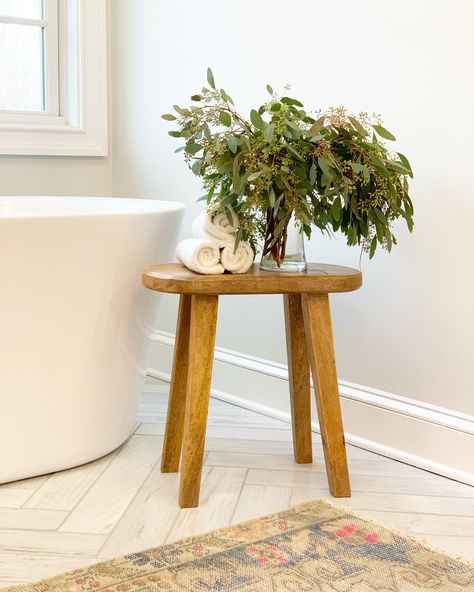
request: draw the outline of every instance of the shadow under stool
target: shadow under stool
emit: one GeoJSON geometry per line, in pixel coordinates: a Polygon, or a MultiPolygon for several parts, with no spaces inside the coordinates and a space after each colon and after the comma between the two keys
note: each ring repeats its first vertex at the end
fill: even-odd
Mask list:
{"type": "Polygon", "coordinates": [[[177,472],[181,461],[181,470],[179,502],[181,508],[198,507],[214,350],[219,295],[266,294],[283,294],[288,358],[294,454],[296,463],[312,463],[310,368],[312,373],[327,474],[330,492],[335,497],[350,497],[350,485],[338,388],[328,293],[354,291],[362,285],[362,274],[355,269],[333,265],[309,264],[307,272],[289,273],[261,271],[256,263],[247,274],[200,275],[179,264],[162,264],[150,267],[143,272],[142,281],[145,287],[158,292],[180,294],[180,299],[170,392],[161,466],[162,472],[177,472]]]}

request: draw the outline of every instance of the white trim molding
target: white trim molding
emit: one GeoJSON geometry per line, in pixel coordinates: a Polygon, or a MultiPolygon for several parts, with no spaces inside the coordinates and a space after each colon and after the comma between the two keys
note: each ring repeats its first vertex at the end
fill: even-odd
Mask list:
{"type": "Polygon", "coordinates": [[[0,112],[0,154],[9,155],[107,156],[108,151],[107,80],[107,27],[106,0],[59,0],[59,41],[58,45],[59,79],[59,113],[26,113],[0,112]]]}
{"type": "MultiPolygon", "coordinates": [[[[469,415],[398,395],[340,380],[339,387],[343,411],[347,442],[365,449],[474,486],[474,417],[469,415]]],[[[215,351],[212,395],[216,398],[285,421],[290,421],[288,389],[288,369],[284,365],[220,347],[216,347],[215,351]]],[[[152,363],[153,367],[148,370],[149,375],[169,382],[174,342],[174,335],[161,331],[153,331],[150,337],[155,342],[152,363]]],[[[319,432],[318,421],[313,421],[313,431],[319,432]]],[[[316,411],[313,407],[313,417],[317,417],[316,411]]]]}

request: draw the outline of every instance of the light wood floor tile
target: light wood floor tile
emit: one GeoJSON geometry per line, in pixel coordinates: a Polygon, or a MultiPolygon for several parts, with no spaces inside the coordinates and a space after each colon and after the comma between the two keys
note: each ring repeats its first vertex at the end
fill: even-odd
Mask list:
{"type": "Polygon", "coordinates": [[[315,489],[298,487],[291,490],[291,498],[290,505],[292,506],[319,498],[326,498],[334,503],[344,506],[349,506],[356,511],[360,510],[369,514],[374,511],[390,511],[417,514],[452,515],[457,516],[474,516],[474,502],[472,498],[458,498],[422,495],[412,495],[393,493],[353,492],[351,498],[338,500],[329,496],[327,491],[315,489]]]}
{"type": "Polygon", "coordinates": [[[49,476],[42,476],[33,478],[0,485],[0,507],[21,507],[35,492],[40,486],[48,480],[49,476]]]}
{"type": "Polygon", "coordinates": [[[58,554],[39,552],[12,551],[8,552],[0,551],[0,587],[7,587],[29,582],[54,576],[60,573],[95,563],[95,560],[91,556],[67,554],[58,554]]]}
{"type": "MultiPolygon", "coordinates": [[[[285,439],[284,441],[228,438],[221,438],[207,437],[205,448],[211,452],[226,452],[288,455],[293,456],[293,445],[291,439],[285,439]]],[[[353,446],[347,446],[347,453],[348,459],[382,462],[394,463],[395,461],[353,446]]],[[[313,454],[314,462],[323,462],[324,456],[319,434],[313,433],[313,454]]]]}
{"type": "Polygon", "coordinates": [[[162,474],[158,464],[153,470],[113,531],[101,551],[100,556],[106,558],[142,550],[160,545],[164,543],[168,534],[178,517],[180,510],[178,503],[179,473],[162,474]]]}
{"type": "Polygon", "coordinates": [[[0,552],[26,552],[39,551],[57,554],[64,554],[96,556],[100,549],[103,545],[106,537],[102,535],[86,533],[69,533],[53,531],[4,529],[0,531],[0,552]]]}
{"type": "Polygon", "coordinates": [[[112,461],[65,521],[60,530],[66,532],[76,532],[109,533],[113,528],[124,512],[160,457],[161,451],[161,446],[157,446],[157,439],[134,435],[120,450],[112,461]]]}
{"type": "Polygon", "coordinates": [[[391,512],[371,511],[371,518],[389,526],[416,534],[427,535],[436,535],[465,536],[474,535],[474,517],[425,514],[417,514],[397,512],[391,512]]]}
{"type": "Polygon", "coordinates": [[[56,530],[67,516],[68,512],[62,511],[37,509],[17,508],[0,508],[0,539],[1,537],[1,529],[23,529],[46,530],[56,530]]]}
{"type": "Polygon", "coordinates": [[[25,508],[35,508],[71,511],[104,471],[115,456],[117,452],[113,452],[105,457],[84,465],[56,473],[50,476],[44,483],[30,498],[25,504],[25,508]]]}
{"type": "Polygon", "coordinates": [[[251,485],[244,485],[241,492],[232,521],[233,524],[260,517],[264,515],[282,511],[290,507],[291,488],[251,485]]]}
{"type": "MultiPolygon", "coordinates": [[[[325,467],[323,458],[314,458],[313,463],[303,464],[297,464],[292,456],[288,455],[279,455],[248,453],[209,452],[206,463],[211,466],[230,466],[257,469],[276,469],[306,472],[314,472],[325,473],[325,467]]],[[[390,476],[401,477],[416,477],[420,474],[420,470],[402,463],[394,462],[388,463],[384,461],[380,462],[376,460],[369,463],[367,460],[354,459],[350,459],[349,466],[351,475],[358,474],[376,475],[382,477],[390,476]]]]}
{"type": "MultiPolygon", "coordinates": [[[[458,497],[474,498],[474,488],[445,478],[432,476],[420,470],[419,477],[404,478],[394,477],[380,477],[368,475],[353,474],[351,480],[352,492],[368,492],[391,493],[395,491],[402,494],[425,495],[428,491],[434,495],[458,497]]],[[[324,473],[320,473],[308,471],[290,471],[255,469],[250,469],[246,483],[257,485],[273,485],[277,484],[284,487],[307,487],[327,491],[327,481],[324,473]]]]}
{"type": "Polygon", "coordinates": [[[246,473],[246,469],[236,468],[204,467],[199,508],[181,510],[175,524],[169,533],[167,538],[169,542],[189,536],[223,527],[230,524],[242,488],[246,473]]]}

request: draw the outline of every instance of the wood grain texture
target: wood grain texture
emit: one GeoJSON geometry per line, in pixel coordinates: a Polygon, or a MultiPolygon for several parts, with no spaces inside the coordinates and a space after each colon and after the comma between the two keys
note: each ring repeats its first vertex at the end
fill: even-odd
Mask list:
{"type": "Polygon", "coordinates": [[[244,485],[241,492],[235,512],[232,519],[232,525],[241,522],[258,518],[267,514],[279,512],[289,508],[291,489],[289,488],[274,486],[264,486],[244,485]]]}
{"type": "Polygon", "coordinates": [[[362,276],[360,272],[352,268],[325,264],[310,263],[306,272],[290,273],[262,271],[256,263],[246,274],[203,275],[193,272],[180,264],[164,264],[152,266],[144,271],[142,275],[142,282],[145,287],[155,291],[184,294],[270,294],[348,292],[358,289],[362,283],[362,276]]]}
{"type": "Polygon", "coordinates": [[[22,508],[0,508],[0,529],[16,529],[53,530],[57,529],[67,516],[68,512],[64,511],[22,508]]]}
{"type": "Polygon", "coordinates": [[[88,491],[114,458],[117,452],[114,452],[97,460],[75,468],[62,471],[50,475],[47,479],[30,498],[24,505],[25,508],[62,510],[67,511],[71,511],[88,491]]]}
{"type": "Polygon", "coordinates": [[[283,295],[284,303],[285,324],[288,364],[292,424],[293,434],[294,458],[297,463],[312,463],[311,400],[309,359],[304,324],[301,295],[297,294],[283,295]]]}
{"type": "Polygon", "coordinates": [[[132,437],[128,443],[120,449],[110,464],[75,507],[61,526],[59,531],[76,532],[84,532],[102,534],[109,534],[121,518],[128,506],[159,459],[161,451],[156,442],[147,437],[138,435],[132,437]]]}
{"type": "Polygon", "coordinates": [[[119,522],[113,530],[100,553],[100,558],[112,558],[124,554],[143,551],[144,549],[156,547],[164,543],[169,532],[175,523],[180,513],[180,509],[177,503],[179,480],[179,475],[175,473],[171,474],[162,474],[158,464],[146,479],[119,522]]]}
{"type": "Polygon", "coordinates": [[[333,340],[331,318],[328,294],[305,294],[302,298],[304,320],[311,366],[326,467],[330,491],[334,497],[350,497],[350,486],[337,377],[333,340]]]}
{"type": "Polygon", "coordinates": [[[168,408],[161,465],[162,473],[178,472],[179,466],[183,436],[189,354],[190,323],[191,315],[191,296],[181,294],[178,316],[176,336],[173,359],[172,378],[170,387],[168,408]]]}
{"type": "Polygon", "coordinates": [[[237,504],[247,471],[241,468],[205,467],[203,471],[201,503],[198,507],[180,511],[176,522],[166,538],[168,543],[184,537],[216,529],[230,524],[237,504]]]}
{"type": "Polygon", "coordinates": [[[44,483],[48,481],[50,475],[46,475],[0,485],[0,507],[21,507],[44,483]]]}
{"type": "Polygon", "coordinates": [[[218,306],[218,297],[210,295],[192,295],[190,331],[189,364],[187,386],[184,436],[179,501],[181,508],[187,508],[196,507],[199,502],[200,485],[211,381],[218,306]]]}

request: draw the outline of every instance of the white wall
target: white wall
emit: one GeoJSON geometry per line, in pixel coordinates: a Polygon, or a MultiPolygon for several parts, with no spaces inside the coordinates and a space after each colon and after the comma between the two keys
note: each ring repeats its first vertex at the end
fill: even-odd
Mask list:
{"type": "MultiPolygon", "coordinates": [[[[385,125],[401,139],[396,146],[410,157],[416,176],[411,188],[415,207],[415,231],[411,237],[401,224],[398,234],[399,244],[390,256],[379,253],[373,262],[363,261],[364,285],[360,292],[333,297],[333,312],[339,374],[344,379],[468,413],[474,413],[470,371],[473,356],[474,326],[472,308],[474,277],[472,230],[474,223],[472,156],[474,86],[471,75],[474,53],[472,30],[474,6],[470,0],[402,0],[395,4],[378,0],[293,1],[290,6],[271,0],[224,3],[218,0],[159,2],[152,0],[116,0],[113,4],[113,34],[115,121],[115,191],[124,194],[156,195],[189,203],[185,231],[199,207],[194,200],[201,194],[199,181],[186,169],[179,154],[172,154],[178,143],[167,135],[170,126],[159,117],[175,103],[185,105],[189,96],[204,84],[206,66],[211,65],[217,81],[230,93],[244,112],[266,98],[265,82],[277,89],[290,82],[293,94],[309,107],[345,104],[353,111],[364,110],[383,114],[385,125]]],[[[218,340],[220,346],[280,362],[285,362],[280,299],[248,297],[222,300],[218,340]]],[[[307,249],[308,259],[358,266],[358,251],[346,247],[343,240],[329,241],[316,234],[307,249]]],[[[175,299],[168,299],[161,328],[174,332],[175,299]]]]}
{"type": "Polygon", "coordinates": [[[0,195],[7,195],[112,195],[113,173],[111,158],[39,157],[26,156],[22,157],[0,156],[0,195]]]}

